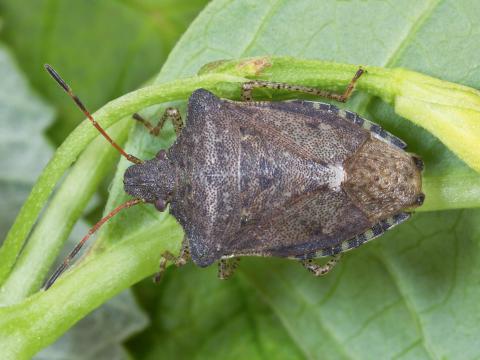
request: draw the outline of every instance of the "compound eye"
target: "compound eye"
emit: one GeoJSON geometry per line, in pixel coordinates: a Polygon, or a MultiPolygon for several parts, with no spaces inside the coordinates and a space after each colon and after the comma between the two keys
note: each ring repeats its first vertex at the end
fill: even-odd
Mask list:
{"type": "Polygon", "coordinates": [[[162,212],[166,209],[167,203],[164,199],[156,199],[154,203],[155,208],[159,211],[162,212]]]}
{"type": "Polygon", "coordinates": [[[422,193],[420,193],[417,197],[415,203],[419,206],[423,204],[424,203],[425,195],[422,193]]]}
{"type": "Polygon", "coordinates": [[[156,158],[159,160],[163,160],[167,159],[167,155],[165,150],[161,150],[156,154],[156,158]]]}

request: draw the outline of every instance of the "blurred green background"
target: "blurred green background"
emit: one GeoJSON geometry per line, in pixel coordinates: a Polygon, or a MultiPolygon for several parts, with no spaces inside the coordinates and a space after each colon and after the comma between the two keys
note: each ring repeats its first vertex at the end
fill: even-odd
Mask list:
{"type": "MultiPolygon", "coordinates": [[[[390,67],[401,66],[480,89],[480,18],[480,2],[467,0],[423,1],[267,0],[213,0],[187,32],[180,43],[176,42],[207,1],[120,0],[116,1],[0,1],[1,36],[0,59],[0,233],[2,238],[39,172],[59,144],[83,116],[43,70],[45,61],[55,66],[92,111],[116,97],[154,79],[165,81],[195,73],[203,64],[214,60],[267,54],[284,55],[390,67]],[[161,67],[173,46],[178,44],[158,77],[161,67]]],[[[474,208],[415,214],[415,218],[376,241],[346,255],[339,267],[325,279],[315,279],[296,264],[277,259],[244,259],[236,276],[228,282],[216,281],[216,268],[199,269],[189,265],[181,269],[169,269],[161,285],[155,286],[147,279],[109,302],[83,320],[57,342],[37,355],[37,359],[188,359],[192,358],[245,359],[472,359],[480,357],[480,230],[479,211],[474,208]]],[[[396,117],[390,107],[365,94],[356,94],[349,106],[406,140],[411,150],[423,156],[427,167],[441,173],[461,173],[466,166],[430,134],[396,117]]],[[[108,178],[89,207],[83,223],[72,238],[77,240],[88,224],[98,219],[108,193],[108,178]]],[[[127,146],[136,148],[142,129],[136,129],[127,146]]],[[[149,139],[149,146],[154,147],[156,139],[149,139]]]]}
{"type": "MultiPolygon", "coordinates": [[[[42,68],[44,63],[52,64],[70,84],[92,112],[110,100],[139,87],[156,76],[172,48],[191,22],[206,4],[208,0],[148,0],[104,1],[40,0],[18,1],[0,0],[0,199],[0,244],[3,239],[35,180],[55,149],[84,117],[42,68]]],[[[139,308],[130,292],[125,292],[79,324],[55,344],[37,355],[37,359],[123,359],[129,356],[121,344],[126,339],[147,326],[148,318],[139,308]]],[[[77,225],[71,240],[76,241],[85,233],[89,223],[96,222],[101,215],[107,196],[110,179],[106,179],[86,214],[86,220],[77,225]]]]}

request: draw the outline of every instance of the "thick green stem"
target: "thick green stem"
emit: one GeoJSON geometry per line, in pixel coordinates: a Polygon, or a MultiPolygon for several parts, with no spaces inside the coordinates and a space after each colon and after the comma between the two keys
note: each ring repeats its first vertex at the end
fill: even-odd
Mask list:
{"type": "Polygon", "coordinates": [[[134,234],[135,240],[128,238],[113,246],[107,251],[88,257],[72,271],[65,274],[47,291],[40,291],[23,302],[9,307],[0,308],[0,347],[3,359],[29,359],[37,352],[47,345],[53,342],[75,323],[91,311],[115,295],[149,275],[153,273],[158,269],[159,253],[166,250],[178,252],[182,232],[176,224],[174,220],[170,219],[153,228],[134,234]],[[159,232],[164,235],[158,237],[159,232]]]}
{"type": "Polygon", "coordinates": [[[395,112],[399,115],[426,129],[435,136],[469,166],[477,172],[480,172],[480,148],[479,144],[480,134],[480,92],[475,89],[441,80],[403,69],[394,69],[395,98],[393,100],[395,112]]]}
{"type": "MultiPolygon", "coordinates": [[[[105,139],[99,135],[81,155],[48,205],[38,225],[33,231],[25,247],[22,251],[13,270],[7,280],[0,289],[0,304],[5,305],[16,303],[38,290],[56,258],[74,225],[80,217],[87,203],[95,192],[100,182],[108,173],[118,158],[118,154],[113,147],[105,146],[105,139]]],[[[128,131],[133,123],[128,118],[110,128],[110,134],[120,145],[126,140],[128,131]]]]}
{"type": "MultiPolygon", "coordinates": [[[[51,343],[76,322],[115,294],[156,271],[159,254],[168,247],[173,251],[178,248],[182,231],[170,216],[153,222],[150,227],[128,230],[119,243],[105,242],[105,253],[98,249],[63,276],[48,292],[42,291],[19,303],[0,309],[0,347],[5,358],[27,358],[43,347],[51,343]]],[[[143,108],[164,102],[187,98],[192,91],[201,87],[215,91],[219,96],[238,98],[240,83],[249,78],[256,78],[310,85],[333,90],[343,89],[359,66],[284,58],[263,57],[211,64],[203,69],[202,75],[165,84],[150,86],[128,94],[110,103],[95,113],[97,120],[106,128],[123,118],[143,108]]],[[[394,105],[397,112],[414,120],[442,139],[451,131],[453,139],[444,142],[472,167],[476,166],[478,147],[470,151],[468,146],[456,146],[463,141],[470,142],[479,138],[476,127],[480,101],[478,91],[430,78],[403,70],[366,67],[368,73],[358,81],[358,89],[380,97],[394,105]],[[436,133],[435,123],[441,123],[441,130],[436,133]],[[459,129],[451,130],[460,118],[459,129]],[[454,118],[447,120],[445,113],[454,118]]],[[[84,122],[75,130],[58,150],[42,174],[21,211],[0,252],[0,283],[4,283],[12,269],[31,229],[57,182],[97,133],[88,122],[84,122]]],[[[423,208],[429,210],[478,206],[480,202],[480,191],[472,191],[465,196],[465,188],[480,189],[477,173],[466,171],[460,177],[464,184],[459,188],[459,178],[450,174],[443,176],[425,174],[426,203],[423,208]]],[[[8,299],[20,299],[38,285],[41,274],[24,290],[16,290],[8,299]]],[[[6,286],[14,290],[15,276],[23,272],[22,267],[26,266],[31,273],[26,261],[20,260],[6,286]]],[[[68,194],[64,191],[56,201],[68,200],[81,202],[83,194],[68,194]]],[[[56,236],[52,247],[59,246],[66,234],[56,236]]]]}
{"type": "Polygon", "coordinates": [[[480,206],[480,176],[476,172],[466,169],[449,174],[439,175],[432,175],[424,176],[423,181],[423,190],[428,198],[422,207],[417,208],[417,211],[433,211],[466,208],[475,208],[480,206]]]}

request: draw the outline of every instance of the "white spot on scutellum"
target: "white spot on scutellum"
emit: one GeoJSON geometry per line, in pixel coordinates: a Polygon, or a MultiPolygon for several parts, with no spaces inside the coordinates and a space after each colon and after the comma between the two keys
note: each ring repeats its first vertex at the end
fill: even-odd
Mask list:
{"type": "Polygon", "coordinates": [[[314,173],[309,177],[313,180],[318,184],[327,185],[331,189],[336,192],[341,191],[341,186],[344,181],[346,177],[344,167],[340,164],[336,164],[322,165],[313,163],[310,166],[314,173]]]}
{"type": "Polygon", "coordinates": [[[343,166],[339,164],[334,164],[336,165],[329,165],[328,168],[332,171],[333,175],[333,176],[329,177],[329,181],[328,183],[330,188],[334,189],[336,191],[340,191],[341,187],[341,184],[344,182],[345,178],[345,171],[343,166]]]}

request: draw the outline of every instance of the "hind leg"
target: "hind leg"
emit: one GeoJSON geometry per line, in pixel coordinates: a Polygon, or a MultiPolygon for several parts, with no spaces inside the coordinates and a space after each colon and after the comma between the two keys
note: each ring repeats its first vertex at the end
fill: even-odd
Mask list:
{"type": "Polygon", "coordinates": [[[224,280],[225,280],[232,276],[238,266],[238,264],[240,260],[240,258],[233,258],[229,259],[221,259],[218,264],[218,275],[219,279],[224,280]]]}
{"type": "Polygon", "coordinates": [[[170,251],[165,251],[161,256],[160,260],[159,271],[154,275],[153,280],[156,283],[160,282],[162,276],[166,269],[168,262],[172,262],[175,266],[179,267],[185,265],[188,261],[190,259],[190,255],[188,245],[188,241],[185,237],[182,243],[182,247],[179,255],[177,256],[173,255],[170,251]]]}
{"type": "Polygon", "coordinates": [[[243,101],[253,101],[252,91],[257,88],[266,88],[274,90],[285,90],[295,92],[300,92],[330,99],[341,102],[346,102],[351,95],[355,87],[356,82],[365,71],[361,68],[359,68],[342,94],[340,94],[312,87],[300,85],[294,85],[286,83],[275,82],[260,80],[253,80],[242,84],[241,97],[243,101]]]}
{"type": "Polygon", "coordinates": [[[320,265],[316,263],[311,259],[301,261],[301,264],[315,276],[321,276],[325,275],[331,271],[339,261],[341,257],[341,253],[336,255],[332,256],[330,260],[326,263],[324,265],[320,265]]]}

